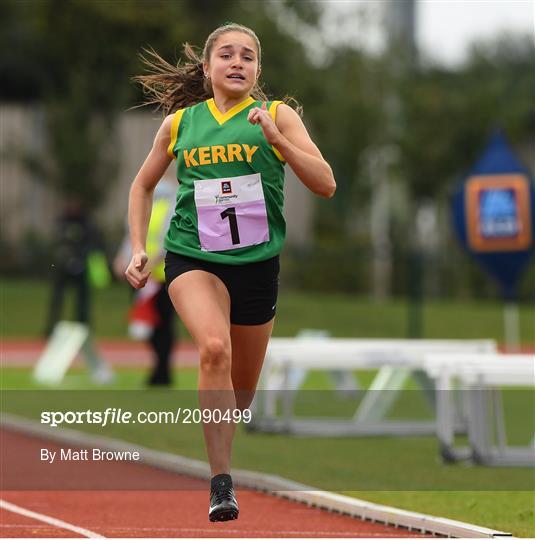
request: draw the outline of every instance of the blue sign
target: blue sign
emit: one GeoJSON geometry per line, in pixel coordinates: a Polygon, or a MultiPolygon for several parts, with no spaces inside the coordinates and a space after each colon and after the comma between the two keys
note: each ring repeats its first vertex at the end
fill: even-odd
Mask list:
{"type": "Polygon", "coordinates": [[[523,270],[535,251],[535,188],[528,171],[518,160],[502,132],[496,132],[491,138],[487,147],[473,168],[460,184],[453,197],[452,206],[454,227],[458,237],[464,248],[492,275],[500,282],[505,299],[514,299],[516,286],[523,270]]]}
{"type": "Polygon", "coordinates": [[[518,235],[520,231],[518,208],[514,190],[512,189],[490,189],[482,192],[480,199],[480,211],[481,233],[484,238],[497,238],[514,237],[518,235]]]}

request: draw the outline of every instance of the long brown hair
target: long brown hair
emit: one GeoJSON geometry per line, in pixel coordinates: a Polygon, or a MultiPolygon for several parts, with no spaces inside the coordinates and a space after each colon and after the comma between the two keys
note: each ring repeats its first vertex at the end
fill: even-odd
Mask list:
{"type": "MultiPolygon", "coordinates": [[[[146,48],[140,56],[149,73],[137,76],[132,79],[141,84],[144,92],[148,99],[143,105],[154,105],[166,115],[172,113],[177,110],[191,106],[213,97],[213,92],[210,80],[204,76],[203,61],[209,61],[215,41],[223,34],[234,31],[245,33],[251,37],[256,45],[258,57],[258,67],[261,68],[261,47],[260,42],[254,31],[247,27],[236,23],[226,23],[213,31],[208,37],[205,43],[202,55],[199,55],[189,43],[184,44],[183,51],[186,61],[181,64],[180,60],[175,67],[164,59],[152,48],[146,48]]],[[[250,93],[255,100],[262,101],[269,101],[257,80],[250,93]]],[[[286,96],[283,101],[291,105],[301,115],[303,110],[294,98],[286,96]]]]}
{"type": "MultiPolygon", "coordinates": [[[[227,23],[214,30],[207,38],[202,55],[199,55],[189,43],[184,43],[183,52],[186,59],[184,63],[179,62],[175,67],[165,60],[152,48],[144,49],[145,54],[140,55],[142,61],[148,69],[147,74],[134,77],[135,81],[141,84],[144,92],[148,97],[146,105],[155,105],[167,115],[177,110],[194,105],[213,97],[213,93],[210,81],[204,76],[203,61],[209,61],[213,46],[218,37],[228,32],[235,31],[244,33],[252,37],[255,42],[257,49],[259,69],[261,64],[261,48],[259,40],[254,31],[247,27],[234,23],[227,23]]],[[[256,100],[267,101],[268,99],[257,81],[251,91],[251,96],[256,100]]]]}

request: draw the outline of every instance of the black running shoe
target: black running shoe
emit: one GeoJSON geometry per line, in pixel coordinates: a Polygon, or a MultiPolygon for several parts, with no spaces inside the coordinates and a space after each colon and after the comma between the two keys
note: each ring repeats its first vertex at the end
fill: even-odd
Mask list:
{"type": "Polygon", "coordinates": [[[211,481],[211,492],[210,497],[209,520],[212,522],[234,520],[238,518],[239,510],[237,502],[234,493],[231,475],[225,474],[220,474],[213,477],[211,481]]]}

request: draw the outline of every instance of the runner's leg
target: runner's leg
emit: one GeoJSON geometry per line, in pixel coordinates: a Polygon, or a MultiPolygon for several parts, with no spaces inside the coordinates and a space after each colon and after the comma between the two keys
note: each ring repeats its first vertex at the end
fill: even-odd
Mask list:
{"type": "MultiPolygon", "coordinates": [[[[200,358],[199,381],[199,402],[201,409],[232,411],[236,408],[231,376],[230,302],[230,298],[227,289],[221,280],[212,274],[199,270],[193,270],[182,274],[173,280],[168,289],[170,297],[176,310],[198,347],[200,358]]],[[[233,435],[235,426],[233,422],[203,423],[208,457],[213,475],[230,472],[230,459],[233,435]]]]}
{"type": "Polygon", "coordinates": [[[231,325],[232,363],[232,380],[236,398],[237,408],[243,410],[249,407],[253,399],[265,356],[275,319],[274,317],[271,321],[261,325],[231,325]]]}

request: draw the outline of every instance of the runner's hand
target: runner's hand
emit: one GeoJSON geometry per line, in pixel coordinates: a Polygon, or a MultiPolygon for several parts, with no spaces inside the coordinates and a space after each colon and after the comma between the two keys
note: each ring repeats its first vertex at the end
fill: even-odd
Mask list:
{"type": "Polygon", "coordinates": [[[280,140],[281,134],[266,107],[266,102],[262,102],[262,108],[256,107],[250,110],[248,114],[248,120],[252,125],[259,124],[268,143],[272,145],[276,144],[280,140]]]}
{"type": "Polygon", "coordinates": [[[135,289],[139,289],[145,286],[147,280],[150,275],[150,271],[146,271],[145,267],[148,261],[148,255],[143,251],[134,254],[125,272],[126,279],[135,289]]]}

